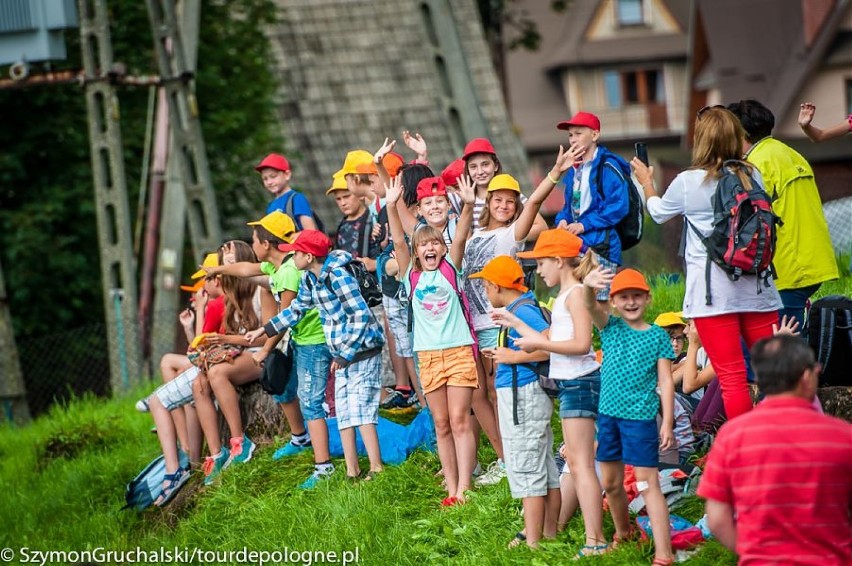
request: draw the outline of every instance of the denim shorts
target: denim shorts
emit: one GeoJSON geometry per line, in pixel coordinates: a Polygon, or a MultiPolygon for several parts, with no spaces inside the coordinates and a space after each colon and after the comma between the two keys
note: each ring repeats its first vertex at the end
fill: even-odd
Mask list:
{"type": "Polygon", "coordinates": [[[477,341],[479,350],[490,348],[496,348],[499,334],[499,327],[495,327],[478,330],[476,330],[477,341]]]}
{"type": "Polygon", "coordinates": [[[596,454],[596,460],[602,462],[615,462],[622,461],[633,466],[655,468],[659,465],[659,437],[656,420],[631,420],[618,418],[603,414],[599,414],[597,418],[597,436],[598,446],[596,454]]]}
{"type": "Polygon", "coordinates": [[[408,328],[408,311],[407,302],[403,303],[399,299],[383,296],[383,304],[388,322],[389,328],[393,336],[395,345],[395,350],[398,356],[404,358],[409,358],[413,357],[412,345],[408,328]]]}
{"type": "Polygon", "coordinates": [[[298,396],[302,413],[305,420],[314,420],[326,418],[326,413],[323,406],[332,357],[328,348],[324,343],[316,345],[295,345],[295,369],[298,379],[298,396]]]}
{"type": "Polygon", "coordinates": [[[600,371],[596,370],[591,373],[578,378],[567,380],[554,380],[558,387],[559,392],[558,397],[560,402],[559,411],[560,418],[596,418],[598,411],[598,407],[600,391],[600,371]]]}

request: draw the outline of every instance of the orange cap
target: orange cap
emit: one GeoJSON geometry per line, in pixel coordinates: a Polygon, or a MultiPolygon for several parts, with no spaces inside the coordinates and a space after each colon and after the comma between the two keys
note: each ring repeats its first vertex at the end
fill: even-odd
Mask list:
{"type": "Polygon", "coordinates": [[[632,268],[627,268],[617,273],[611,282],[610,291],[610,297],[624,290],[632,289],[650,292],[650,289],[642,273],[632,268]]]}
{"type": "MultiPolygon", "coordinates": [[[[383,157],[382,162],[390,177],[395,178],[404,164],[404,158],[399,154],[394,152],[390,152],[383,157]]],[[[378,174],[377,165],[371,160],[369,163],[360,163],[355,166],[358,173],[367,174],[378,174]]]]}
{"type": "Polygon", "coordinates": [[[205,283],[205,279],[200,279],[192,285],[180,285],[180,289],[191,293],[193,294],[202,289],[205,283]]]}
{"type": "Polygon", "coordinates": [[[579,237],[565,230],[556,228],[544,231],[540,234],[536,242],[533,250],[526,252],[520,252],[515,255],[521,258],[545,258],[552,257],[567,258],[578,257],[582,254],[583,242],[579,237]]]}
{"type": "Polygon", "coordinates": [[[521,267],[516,260],[509,256],[502,255],[496,257],[487,263],[482,270],[469,276],[469,278],[482,278],[498,286],[517,290],[523,292],[529,291],[524,284],[524,274],[521,267]]]}

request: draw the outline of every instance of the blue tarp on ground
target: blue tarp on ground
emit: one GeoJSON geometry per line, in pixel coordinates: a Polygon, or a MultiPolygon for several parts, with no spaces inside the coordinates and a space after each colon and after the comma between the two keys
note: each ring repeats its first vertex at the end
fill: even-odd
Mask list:
{"type": "MultiPolygon", "coordinates": [[[[385,464],[395,465],[403,462],[409,454],[418,449],[435,451],[435,430],[430,411],[424,407],[409,425],[402,425],[381,417],[379,419],[377,430],[382,459],[385,464]]],[[[343,452],[341,440],[336,418],[327,418],[329,433],[329,449],[332,457],[343,457],[343,452]]],[[[361,437],[356,426],[356,444],[359,455],[366,456],[366,451],[361,437]]]]}

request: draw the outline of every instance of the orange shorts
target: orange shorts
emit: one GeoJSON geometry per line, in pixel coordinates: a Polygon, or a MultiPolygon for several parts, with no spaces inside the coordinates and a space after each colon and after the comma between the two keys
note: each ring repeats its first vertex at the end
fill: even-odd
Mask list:
{"type": "Polygon", "coordinates": [[[442,350],[416,351],[420,374],[419,377],[424,394],[429,393],[443,386],[450,386],[478,388],[478,379],[472,346],[461,346],[442,350]]]}

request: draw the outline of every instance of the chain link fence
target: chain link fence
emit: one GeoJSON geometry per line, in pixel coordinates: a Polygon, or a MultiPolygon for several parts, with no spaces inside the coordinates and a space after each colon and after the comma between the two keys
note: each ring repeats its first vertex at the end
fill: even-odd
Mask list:
{"type": "MultiPolygon", "coordinates": [[[[90,394],[106,398],[112,395],[107,327],[105,322],[85,326],[32,339],[19,341],[17,345],[28,405],[34,417],[45,412],[55,403],[63,403],[74,397],[90,394]]],[[[161,312],[153,318],[150,347],[143,355],[141,373],[130,377],[130,385],[150,379],[160,381],[159,358],[165,352],[185,352],[187,347],[186,337],[177,323],[177,312],[161,312]]],[[[142,335],[140,319],[123,318],[123,332],[129,337],[142,335]]]]}

